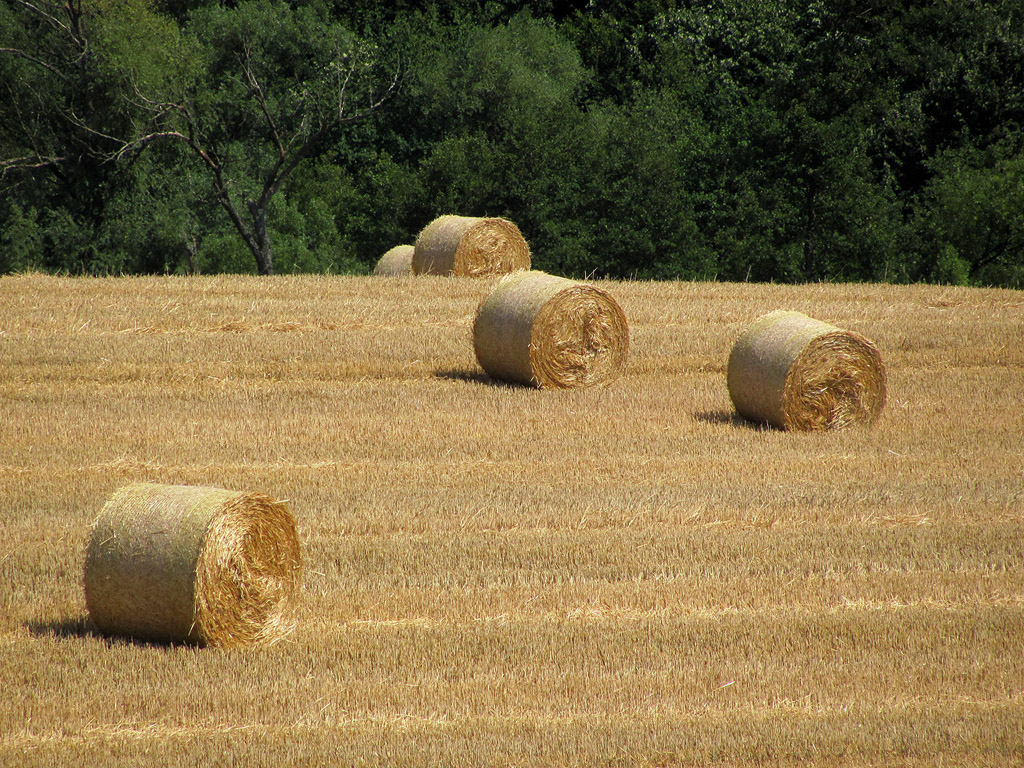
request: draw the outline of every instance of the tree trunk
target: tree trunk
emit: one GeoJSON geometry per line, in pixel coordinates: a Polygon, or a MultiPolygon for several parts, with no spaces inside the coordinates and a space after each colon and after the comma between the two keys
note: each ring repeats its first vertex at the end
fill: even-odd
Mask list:
{"type": "Polygon", "coordinates": [[[199,268],[198,251],[201,237],[194,234],[187,236],[184,246],[186,254],[186,269],[188,274],[195,275],[199,273],[199,268]]]}
{"type": "Polygon", "coordinates": [[[811,179],[808,184],[806,196],[806,228],[804,246],[804,279],[820,279],[824,276],[816,274],[818,270],[815,238],[816,222],[816,209],[815,205],[816,191],[815,181],[811,179]]]}
{"type": "Polygon", "coordinates": [[[250,200],[247,205],[253,220],[253,239],[250,246],[257,263],[258,273],[262,275],[273,275],[273,259],[272,246],[267,232],[266,219],[267,210],[265,206],[250,200]]]}

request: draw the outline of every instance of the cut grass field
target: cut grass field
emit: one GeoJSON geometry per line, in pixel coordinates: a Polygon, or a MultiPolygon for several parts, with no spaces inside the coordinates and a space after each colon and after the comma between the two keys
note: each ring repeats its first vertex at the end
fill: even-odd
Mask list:
{"type": "Polygon", "coordinates": [[[241,277],[61,279],[32,275],[0,279],[0,765],[561,765],[1020,765],[1024,748],[1024,293],[917,286],[604,283],[631,322],[631,353],[624,375],[605,389],[545,391],[489,383],[473,359],[472,319],[493,280],[438,278],[241,277]],[[298,521],[305,556],[305,589],[295,634],[268,649],[226,651],[105,639],[87,624],[81,572],[89,525],[113,490],[134,480],[216,486],[287,499],[298,521]],[[792,309],[863,334],[876,343],[889,372],[888,405],[874,428],[800,435],[754,427],[734,417],[724,370],[733,341],[754,318],[775,308],[792,309]]]}

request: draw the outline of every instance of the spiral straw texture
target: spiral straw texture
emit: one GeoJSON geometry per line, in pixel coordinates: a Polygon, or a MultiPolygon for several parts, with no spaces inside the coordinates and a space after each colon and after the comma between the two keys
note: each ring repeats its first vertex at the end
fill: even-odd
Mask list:
{"type": "Polygon", "coordinates": [[[275,643],[295,628],[294,611],[301,587],[301,551],[295,521],[286,505],[262,495],[199,487],[137,484],[121,488],[111,496],[93,525],[87,549],[84,573],[85,594],[91,620],[102,633],[144,639],[226,647],[275,643]]]}
{"type": "Polygon", "coordinates": [[[529,269],[531,264],[529,246],[516,225],[502,218],[480,218],[444,215],[427,225],[417,237],[412,263],[413,274],[469,276],[473,277],[504,274],[529,269]]]}
{"type": "Polygon", "coordinates": [[[491,378],[550,388],[579,388],[607,382],[616,376],[624,365],[629,350],[629,330],[625,315],[613,297],[603,289],[537,271],[515,273],[502,278],[479,307],[474,325],[474,348],[479,362],[491,378]]]}
{"type": "Polygon", "coordinates": [[[863,336],[811,318],[799,312],[775,311],[759,318],[736,341],[729,358],[727,376],[729,393],[739,414],[749,420],[792,430],[827,430],[874,422],[882,411],[886,398],[886,371],[876,346],[863,336]]]}

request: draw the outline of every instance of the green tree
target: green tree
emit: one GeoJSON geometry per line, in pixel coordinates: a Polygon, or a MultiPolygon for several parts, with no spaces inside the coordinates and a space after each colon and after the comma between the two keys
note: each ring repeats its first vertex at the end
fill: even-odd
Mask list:
{"type": "Polygon", "coordinates": [[[718,274],[726,278],[763,280],[868,279],[896,275],[900,243],[904,233],[901,202],[895,192],[892,174],[874,160],[871,127],[879,108],[863,40],[846,28],[843,11],[826,2],[800,4],[783,1],[755,4],[728,0],[700,3],[662,16],[648,28],[657,42],[651,88],[674,94],[694,114],[691,131],[701,138],[691,188],[700,233],[718,261],[718,274]]]}
{"type": "Polygon", "coordinates": [[[136,86],[156,91],[170,89],[186,76],[190,60],[183,50],[176,26],[152,11],[144,0],[12,0],[0,6],[0,155],[0,191],[17,205],[6,210],[36,210],[41,246],[36,258],[38,265],[75,272],[117,270],[124,266],[99,257],[95,236],[107,217],[109,202],[123,192],[120,186],[130,177],[108,160],[146,113],[132,99],[136,86]]]}
{"type": "Polygon", "coordinates": [[[215,197],[255,260],[259,274],[273,274],[274,262],[269,220],[274,199],[299,165],[337,137],[343,127],[374,112],[396,91],[397,72],[385,81],[380,77],[377,48],[356,39],[348,30],[326,17],[321,6],[291,5],[281,0],[255,0],[232,7],[214,6],[201,8],[190,15],[188,27],[197,43],[203,70],[180,100],[161,100],[138,94],[151,116],[147,131],[124,143],[117,156],[123,158],[157,140],[178,140],[188,147],[212,178],[215,197]]]}
{"type": "Polygon", "coordinates": [[[4,216],[5,224],[0,231],[0,274],[37,269],[43,265],[43,229],[40,225],[38,212],[34,208],[24,209],[16,202],[10,202],[9,207],[4,216]]]}
{"type": "MultiPolygon", "coordinates": [[[[21,12],[10,42],[2,48],[4,72],[13,78],[6,91],[2,169],[6,175],[51,172],[56,185],[49,208],[67,207],[70,219],[97,233],[108,219],[130,228],[141,206],[152,201],[136,175],[126,171],[142,151],[155,143],[179,142],[211,182],[215,198],[263,275],[274,272],[271,214],[289,209],[274,200],[298,166],[338,139],[343,127],[376,111],[397,87],[397,69],[382,77],[377,60],[379,52],[330,19],[327,5],[253,0],[230,6],[204,5],[189,11],[184,29],[143,0],[70,0],[33,2],[14,0],[21,12]]],[[[139,262],[118,264],[110,253],[87,259],[98,269],[134,268],[139,262]]],[[[183,210],[173,215],[163,208],[162,218],[189,218],[182,195],[172,194],[183,210]]],[[[186,244],[197,239],[191,226],[179,229],[186,244]]]]}
{"type": "Polygon", "coordinates": [[[0,7],[0,199],[1,269],[47,268],[71,271],[363,270],[391,245],[409,241],[438,212],[512,217],[530,238],[536,266],[567,274],[769,280],[875,279],[1020,284],[1020,126],[1024,124],[1024,7],[1019,0],[924,0],[868,5],[850,0],[744,2],[740,0],[582,0],[568,4],[540,0],[430,0],[390,4],[299,0],[6,0],[0,7]],[[406,62],[401,90],[395,81],[396,59],[406,62]]]}
{"type": "Polygon", "coordinates": [[[926,186],[922,216],[931,258],[923,258],[927,278],[941,282],[990,284],[1024,288],[1024,153],[1000,144],[988,152],[949,153],[936,160],[937,174],[926,186]]]}

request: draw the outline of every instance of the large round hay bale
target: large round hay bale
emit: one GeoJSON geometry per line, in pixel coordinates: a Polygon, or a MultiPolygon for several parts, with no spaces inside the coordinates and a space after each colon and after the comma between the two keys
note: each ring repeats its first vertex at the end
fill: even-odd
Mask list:
{"type": "Polygon", "coordinates": [[[737,412],[746,419],[792,430],[819,430],[843,428],[854,424],[871,423],[879,416],[886,400],[886,372],[879,353],[872,342],[860,335],[811,318],[799,312],[775,311],[759,318],[736,341],[729,358],[727,373],[728,388],[737,412]]]}
{"type": "Polygon", "coordinates": [[[529,246],[516,225],[502,218],[480,218],[444,215],[427,225],[417,237],[412,263],[413,274],[425,274],[467,276],[482,276],[503,274],[529,269],[531,264],[529,246]]]}
{"type": "Polygon", "coordinates": [[[603,289],[537,271],[512,273],[501,279],[478,309],[474,325],[474,346],[478,362],[491,378],[551,388],[578,388],[606,382],[618,374],[628,356],[629,332],[626,316],[613,297],[603,289]]]}
{"type": "Polygon", "coordinates": [[[412,273],[412,261],[415,247],[411,245],[399,245],[390,249],[382,255],[375,267],[373,274],[380,276],[395,276],[408,275],[412,273]]]}
{"type": "Polygon", "coordinates": [[[286,505],[263,495],[200,487],[135,484],[118,489],[108,500],[93,526],[87,549],[84,573],[86,603],[93,623],[102,633],[146,639],[226,647],[277,642],[294,628],[294,612],[301,586],[301,552],[295,521],[286,505]]]}

